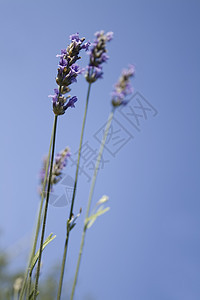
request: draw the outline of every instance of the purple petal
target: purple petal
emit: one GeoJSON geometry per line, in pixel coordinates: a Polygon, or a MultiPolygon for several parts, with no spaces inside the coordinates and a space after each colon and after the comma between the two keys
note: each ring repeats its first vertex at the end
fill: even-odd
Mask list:
{"type": "Polygon", "coordinates": [[[79,37],[79,33],[74,34],[70,35],[70,37],[69,37],[71,41],[81,42],[80,38],[79,37]]]}
{"type": "Polygon", "coordinates": [[[112,40],[113,38],[114,33],[112,32],[108,32],[107,31],[106,36],[108,42],[112,40]]]}
{"type": "Polygon", "coordinates": [[[78,100],[76,96],[74,96],[71,98],[70,99],[66,105],[65,104],[64,109],[65,111],[68,107],[72,107],[70,108],[75,107],[74,103],[78,100]]]}
{"type": "Polygon", "coordinates": [[[81,49],[86,49],[84,50],[88,51],[89,47],[91,44],[90,42],[86,42],[86,43],[82,45],[81,49]]]}

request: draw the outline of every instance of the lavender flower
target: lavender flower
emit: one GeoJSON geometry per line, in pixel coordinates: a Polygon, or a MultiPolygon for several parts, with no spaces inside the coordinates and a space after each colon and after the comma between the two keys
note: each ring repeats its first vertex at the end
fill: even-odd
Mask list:
{"type": "Polygon", "coordinates": [[[131,94],[132,92],[133,94],[133,89],[130,82],[130,77],[133,77],[135,72],[134,66],[132,65],[130,65],[128,69],[123,70],[121,76],[115,86],[114,90],[111,95],[112,95],[112,105],[115,107],[127,104],[127,101],[125,100],[126,96],[131,94]]]}
{"type": "Polygon", "coordinates": [[[77,33],[70,36],[71,44],[65,49],[61,50],[61,54],[56,56],[60,58],[58,68],[58,73],[56,78],[56,82],[60,88],[54,89],[55,94],[48,96],[52,98],[53,106],[53,110],[56,115],[60,115],[64,114],[66,109],[69,107],[75,107],[74,104],[77,100],[75,96],[71,98],[71,96],[64,97],[63,95],[71,91],[70,90],[69,85],[77,81],[76,77],[83,72],[80,68],[75,62],[80,59],[79,52],[83,49],[88,50],[90,44],[89,42],[83,43],[86,38],[79,38],[79,34],[77,33]]]}
{"type": "Polygon", "coordinates": [[[69,107],[75,107],[74,103],[77,101],[77,97],[75,96],[74,95],[71,99],[70,96],[65,97],[61,95],[60,94],[58,89],[54,89],[55,94],[48,97],[52,97],[53,106],[53,110],[56,115],[60,115],[64,114],[66,109],[69,107]],[[67,101],[68,99],[68,103],[67,101]]]}
{"type": "Polygon", "coordinates": [[[105,34],[104,31],[100,31],[95,33],[95,37],[96,37],[89,52],[90,56],[90,60],[89,64],[87,68],[85,77],[88,82],[91,83],[95,82],[97,79],[102,78],[103,73],[102,68],[102,63],[106,62],[109,58],[107,54],[106,46],[106,42],[108,42],[112,40],[113,36],[113,32],[109,32],[105,34]]]}
{"type": "Polygon", "coordinates": [[[66,165],[67,163],[67,159],[70,155],[69,149],[67,146],[65,149],[60,152],[56,155],[54,165],[53,163],[52,176],[51,182],[52,180],[52,185],[58,183],[62,178],[62,171],[66,165]]]}
{"type": "MultiPolygon", "coordinates": [[[[62,179],[62,171],[66,165],[67,163],[67,159],[70,155],[69,149],[67,146],[66,148],[58,153],[55,157],[55,158],[52,171],[51,184],[51,192],[52,190],[52,186],[57,183],[62,179]]],[[[47,158],[46,156],[43,160],[43,164],[42,168],[40,172],[40,183],[39,192],[41,196],[42,194],[43,187],[45,176],[45,174],[47,162],[47,158]]],[[[49,171],[48,172],[49,174],[49,171]]]]}

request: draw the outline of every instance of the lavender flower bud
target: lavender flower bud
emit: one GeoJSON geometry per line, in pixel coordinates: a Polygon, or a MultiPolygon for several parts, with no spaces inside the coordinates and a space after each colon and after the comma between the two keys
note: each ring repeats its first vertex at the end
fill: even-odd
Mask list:
{"type": "Polygon", "coordinates": [[[112,95],[112,103],[113,107],[117,107],[118,106],[127,104],[127,101],[125,100],[126,96],[131,94],[132,92],[133,94],[133,89],[130,82],[130,78],[134,76],[135,70],[133,65],[130,65],[128,69],[122,71],[121,77],[119,79],[115,86],[114,90],[111,95],[112,95]]]}
{"type": "Polygon", "coordinates": [[[73,96],[71,99],[70,96],[65,97],[63,96],[59,96],[59,92],[58,89],[54,89],[55,94],[53,95],[49,95],[49,97],[52,97],[53,106],[53,110],[56,115],[60,115],[64,114],[67,108],[70,107],[75,107],[74,103],[78,100],[76,96],[73,96]],[[68,99],[68,103],[67,101],[68,99]]]}
{"type": "Polygon", "coordinates": [[[100,31],[95,33],[95,37],[96,37],[92,45],[92,47],[89,53],[90,55],[90,61],[86,71],[85,77],[88,82],[91,83],[95,82],[98,78],[102,78],[103,73],[102,68],[102,63],[106,62],[109,58],[106,52],[107,52],[106,47],[106,42],[108,42],[112,40],[113,36],[113,32],[109,32],[105,34],[104,35],[104,31],[100,31]]]}

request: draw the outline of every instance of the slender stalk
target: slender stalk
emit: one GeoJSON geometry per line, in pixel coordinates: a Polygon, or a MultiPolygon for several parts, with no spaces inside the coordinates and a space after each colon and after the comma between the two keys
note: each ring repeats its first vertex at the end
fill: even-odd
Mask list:
{"type": "Polygon", "coordinates": [[[78,174],[80,162],[80,158],[82,146],[84,132],[86,120],[87,113],[88,107],[89,98],[91,86],[91,83],[89,83],[88,88],[86,101],[84,115],[82,126],[80,141],[78,155],[78,157],[76,169],[75,181],[73,191],[73,193],[71,205],[69,217],[69,219],[71,219],[73,212],[74,203],[75,199],[77,183],[78,179],[78,174]]]}
{"type": "Polygon", "coordinates": [[[55,147],[55,140],[56,136],[57,120],[58,116],[56,114],[54,120],[53,133],[53,139],[51,156],[50,163],[50,167],[48,180],[47,193],[45,204],[44,213],[43,223],[42,228],[41,238],[39,252],[38,262],[36,274],[36,278],[34,292],[33,300],[36,300],[38,287],[38,283],[39,279],[41,262],[42,252],[42,248],[44,240],[45,229],[46,225],[47,214],[49,198],[50,192],[51,182],[53,163],[55,147]]]}
{"type": "Polygon", "coordinates": [[[32,273],[30,273],[28,277],[27,293],[26,294],[26,300],[29,300],[31,289],[31,279],[32,273]]]}
{"type": "MultiPolygon", "coordinates": [[[[73,213],[73,209],[75,200],[76,190],[78,180],[78,176],[80,161],[81,152],[83,140],[84,131],[85,127],[87,113],[88,107],[89,97],[90,95],[91,83],[89,83],[88,88],[86,100],[85,108],[82,126],[80,141],[78,154],[78,158],[76,167],[75,180],[73,190],[72,200],[70,209],[69,220],[71,220],[73,213]]],[[[70,229],[67,226],[67,231],[64,248],[63,256],[62,261],[60,278],[59,283],[57,298],[57,300],[60,300],[61,296],[63,281],[65,265],[66,261],[68,244],[69,240],[70,229]]]]}
{"type": "Polygon", "coordinates": [[[53,128],[50,143],[48,156],[47,161],[47,163],[45,171],[45,177],[43,185],[43,189],[42,193],[40,206],[38,216],[36,231],[35,236],[32,252],[32,255],[31,260],[32,260],[35,254],[38,238],[40,226],[41,226],[42,218],[42,210],[45,197],[45,194],[48,174],[49,164],[50,157],[52,144],[54,130],[54,126],[53,128]]]}
{"type": "Polygon", "coordinates": [[[67,233],[65,241],[63,256],[62,260],[61,271],[59,282],[59,284],[57,296],[57,300],[60,300],[61,296],[63,282],[64,274],[66,259],[67,255],[67,251],[69,238],[69,230],[67,230],[67,233]]]}
{"type": "Polygon", "coordinates": [[[51,137],[48,155],[45,173],[45,176],[43,184],[42,193],[39,210],[37,219],[37,223],[36,228],[34,240],[30,256],[28,265],[24,278],[22,286],[19,297],[19,300],[22,300],[24,295],[26,286],[27,280],[28,275],[30,266],[33,258],[35,254],[37,242],[38,240],[39,232],[41,224],[42,217],[42,210],[44,202],[45,193],[47,181],[48,174],[49,164],[50,157],[52,144],[54,127],[53,126],[51,137]]]}
{"type": "Polygon", "coordinates": [[[18,300],[18,291],[14,291],[13,300],[18,300]]]}
{"type": "Polygon", "coordinates": [[[88,201],[87,208],[82,235],[81,243],[79,253],[77,264],[76,271],[73,284],[70,300],[73,300],[76,286],[78,275],[80,267],[80,263],[82,255],[85,239],[86,232],[87,228],[87,219],[89,216],[91,204],[92,199],[95,185],[98,171],[100,163],[108,133],[110,128],[114,113],[114,109],[113,109],[110,114],[105,129],[103,138],[101,142],[100,148],[96,162],[95,168],[93,176],[91,185],[90,190],[88,201]]]}

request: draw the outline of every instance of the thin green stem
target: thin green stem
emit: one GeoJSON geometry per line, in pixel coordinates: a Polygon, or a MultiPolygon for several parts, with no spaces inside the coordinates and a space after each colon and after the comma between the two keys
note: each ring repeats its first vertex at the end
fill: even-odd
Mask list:
{"type": "Polygon", "coordinates": [[[91,206],[92,196],[93,198],[94,189],[96,181],[98,171],[104,148],[108,133],[110,128],[114,113],[114,109],[113,109],[110,114],[107,122],[100,148],[96,162],[95,168],[93,176],[91,185],[90,190],[88,201],[87,208],[82,235],[81,243],[79,253],[74,280],[71,294],[70,299],[71,300],[73,300],[76,286],[78,275],[79,272],[81,259],[84,245],[86,232],[87,228],[87,220],[89,216],[91,206]]]}
{"type": "Polygon", "coordinates": [[[52,152],[51,151],[50,167],[48,181],[47,190],[47,194],[45,203],[44,214],[42,229],[40,245],[39,252],[38,263],[37,267],[35,284],[33,300],[36,300],[38,288],[38,283],[39,279],[41,262],[42,252],[42,248],[44,240],[44,238],[46,223],[48,207],[49,198],[50,192],[51,182],[53,163],[55,147],[56,130],[57,126],[57,120],[58,116],[56,114],[54,120],[53,133],[52,152]]]}
{"type": "Polygon", "coordinates": [[[69,238],[69,232],[67,229],[67,233],[65,241],[63,256],[61,268],[61,272],[59,282],[59,284],[57,296],[57,300],[60,300],[61,296],[63,282],[64,274],[66,259],[67,255],[67,251],[69,238]]]}
{"type": "Polygon", "coordinates": [[[45,194],[46,187],[48,174],[49,164],[50,157],[52,144],[54,127],[53,126],[51,137],[48,155],[46,167],[45,172],[45,176],[42,189],[42,193],[39,210],[37,219],[37,223],[36,228],[34,240],[30,256],[28,265],[24,278],[22,286],[20,293],[19,300],[22,300],[24,295],[27,282],[27,278],[28,276],[29,270],[31,263],[36,251],[36,249],[39,233],[40,228],[42,219],[42,210],[44,202],[45,194]]]}
{"type": "Polygon", "coordinates": [[[72,199],[70,211],[69,220],[71,219],[73,212],[74,203],[75,199],[77,183],[78,179],[78,174],[80,162],[81,151],[82,147],[83,138],[85,127],[87,113],[88,107],[89,98],[91,86],[91,83],[89,83],[88,88],[86,101],[84,115],[82,126],[80,141],[78,155],[77,165],[76,168],[75,181],[73,190],[73,194],[72,199]]]}
{"type": "Polygon", "coordinates": [[[18,300],[18,291],[14,291],[13,300],[18,300]]]}
{"type": "Polygon", "coordinates": [[[26,292],[26,300],[29,300],[31,289],[31,280],[32,272],[31,272],[28,277],[27,294],[26,292]]]}
{"type": "MultiPolygon", "coordinates": [[[[89,99],[91,87],[91,83],[89,83],[88,88],[86,100],[84,115],[83,119],[82,126],[80,141],[78,154],[78,158],[76,168],[75,179],[73,191],[72,200],[70,209],[69,220],[71,220],[73,213],[74,204],[75,200],[76,190],[78,180],[78,176],[80,161],[81,152],[85,127],[89,99]]],[[[63,256],[62,261],[60,278],[59,283],[57,298],[57,300],[60,300],[61,296],[63,281],[65,267],[67,255],[67,251],[69,239],[70,230],[67,225],[67,231],[64,248],[63,256]]]]}

